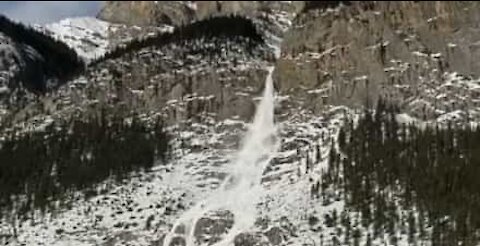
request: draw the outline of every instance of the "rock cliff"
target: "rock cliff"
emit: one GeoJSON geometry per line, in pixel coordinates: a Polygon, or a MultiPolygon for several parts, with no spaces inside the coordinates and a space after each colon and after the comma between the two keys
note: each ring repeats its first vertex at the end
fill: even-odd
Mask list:
{"type": "Polygon", "coordinates": [[[407,111],[418,117],[433,118],[440,117],[457,110],[471,111],[471,115],[476,114],[478,89],[470,87],[476,87],[480,63],[477,58],[480,51],[478,47],[480,38],[478,21],[480,17],[478,10],[479,4],[474,2],[353,2],[350,4],[340,3],[334,8],[313,8],[305,11],[298,15],[282,44],[282,56],[277,63],[276,79],[283,93],[294,93],[306,102],[305,106],[317,109],[328,103],[360,106],[365,105],[368,97],[372,103],[379,96],[399,101],[407,111]]]}
{"type": "Polygon", "coordinates": [[[300,11],[304,5],[302,1],[296,2],[262,1],[160,1],[106,1],[98,17],[107,21],[127,24],[144,26],[161,24],[176,25],[182,25],[197,20],[201,20],[211,16],[226,15],[232,14],[253,17],[260,15],[264,12],[283,11],[294,13],[300,11]]]}

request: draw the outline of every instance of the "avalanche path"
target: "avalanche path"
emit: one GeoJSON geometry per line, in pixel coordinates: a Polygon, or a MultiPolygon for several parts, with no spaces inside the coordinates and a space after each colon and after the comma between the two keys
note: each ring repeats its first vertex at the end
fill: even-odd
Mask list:
{"type": "Polygon", "coordinates": [[[254,225],[256,216],[256,206],[262,191],[261,181],[262,175],[267,165],[274,156],[278,145],[274,115],[274,93],[272,77],[274,67],[270,66],[268,70],[263,97],[258,106],[252,123],[244,139],[235,161],[229,164],[231,172],[216,192],[208,198],[200,202],[180,216],[166,237],[163,246],[183,245],[192,246],[204,243],[198,240],[198,234],[203,230],[199,222],[206,214],[218,213],[222,217],[229,217],[230,221],[225,223],[225,233],[220,237],[208,239],[208,245],[231,245],[236,235],[249,230],[254,225]]]}

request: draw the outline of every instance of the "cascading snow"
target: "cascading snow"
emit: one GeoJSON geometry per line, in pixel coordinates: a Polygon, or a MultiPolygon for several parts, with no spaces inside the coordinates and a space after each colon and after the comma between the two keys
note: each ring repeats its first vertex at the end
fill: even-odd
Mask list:
{"type": "Polygon", "coordinates": [[[218,246],[225,245],[231,245],[236,235],[242,232],[248,231],[254,224],[256,216],[256,206],[262,191],[261,181],[262,175],[267,165],[274,155],[278,144],[274,119],[274,93],[272,77],[274,67],[268,67],[268,74],[266,79],[263,97],[258,105],[254,119],[243,141],[242,147],[239,151],[235,161],[230,164],[231,172],[219,188],[212,196],[198,203],[193,207],[187,211],[177,220],[169,234],[165,237],[164,246],[176,245],[173,238],[180,239],[188,246],[198,245],[195,238],[195,232],[198,221],[206,214],[218,211],[228,211],[229,214],[233,214],[233,224],[226,234],[214,244],[218,246]]]}

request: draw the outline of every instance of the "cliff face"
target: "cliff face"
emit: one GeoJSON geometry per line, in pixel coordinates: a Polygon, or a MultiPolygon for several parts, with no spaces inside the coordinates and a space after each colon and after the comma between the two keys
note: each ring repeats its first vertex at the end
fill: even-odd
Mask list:
{"type": "Polygon", "coordinates": [[[106,1],[104,7],[98,15],[99,18],[107,21],[126,24],[143,26],[156,24],[160,21],[169,24],[173,24],[170,19],[171,17],[176,16],[178,22],[182,22],[186,16],[181,15],[188,10],[184,9],[185,5],[179,3],[169,2],[165,4],[159,4],[161,9],[170,14],[161,16],[158,12],[157,5],[154,1],[127,1],[123,2],[119,1],[106,1]]]}
{"type": "Polygon", "coordinates": [[[465,85],[473,85],[480,72],[479,47],[480,40],[478,2],[355,2],[347,5],[341,4],[336,8],[324,9],[312,9],[299,15],[286,35],[282,47],[282,58],[277,62],[276,78],[282,92],[297,94],[300,101],[309,102],[303,106],[318,109],[328,103],[360,106],[365,104],[367,97],[373,102],[380,95],[400,102],[408,112],[420,117],[440,117],[457,110],[469,111],[476,115],[475,106],[479,106],[474,99],[478,91],[465,89],[465,85]]]}
{"type": "Polygon", "coordinates": [[[478,31],[479,7],[476,2],[435,2],[431,3],[413,2],[331,2],[325,3],[283,2],[207,1],[203,2],[183,1],[163,2],[107,2],[99,15],[105,20],[136,25],[157,25],[161,24],[178,25],[218,15],[237,14],[260,20],[259,26],[278,37],[284,36],[281,49],[282,57],[278,60],[275,75],[276,83],[283,94],[291,95],[297,98],[291,102],[317,112],[329,104],[345,104],[351,106],[363,106],[366,102],[373,103],[380,96],[399,102],[407,112],[422,118],[438,118],[459,110],[475,115],[476,111],[475,90],[466,90],[460,85],[470,85],[478,75],[480,66],[478,59],[480,35],[478,31]],[[445,83],[458,80],[453,89],[446,89],[445,83]],[[282,14],[289,17],[271,22],[271,18],[282,14]],[[286,20],[294,22],[277,26],[286,20]]]}
{"type": "MultiPolygon", "coordinates": [[[[456,119],[480,118],[478,97],[480,93],[478,82],[480,64],[478,60],[480,36],[478,4],[474,2],[435,2],[431,3],[413,2],[332,2],[315,4],[299,2],[226,2],[218,1],[196,2],[177,1],[161,2],[119,2],[111,1],[106,3],[99,16],[106,20],[127,23],[112,25],[107,32],[109,46],[116,46],[137,37],[145,37],[172,30],[172,26],[206,18],[210,16],[236,14],[246,16],[251,19],[267,41],[262,54],[246,57],[232,48],[234,44],[220,54],[223,64],[206,57],[198,57],[192,60],[197,48],[167,54],[151,50],[133,53],[119,60],[107,61],[99,66],[104,72],[91,68],[92,73],[79,81],[105,81],[101,83],[88,83],[90,100],[109,103],[110,98],[123,103],[128,110],[147,112],[171,108],[168,118],[171,123],[197,115],[210,114],[222,119],[238,116],[244,119],[250,117],[253,112],[252,96],[260,91],[266,73],[260,67],[272,61],[264,55],[273,56],[272,50],[266,51],[268,45],[279,45],[282,38],[280,57],[276,62],[274,77],[276,88],[290,99],[282,101],[282,110],[298,107],[320,113],[329,104],[361,107],[368,103],[373,104],[379,96],[398,102],[407,113],[420,118],[431,119],[456,119]],[[112,77],[112,70],[120,72],[121,90],[115,87],[105,89],[112,77]],[[179,64],[202,64],[202,68],[180,69],[179,64]],[[156,96],[151,96],[156,86],[165,90],[156,96]],[[202,100],[209,97],[210,102],[197,102],[198,97],[202,100]],[[132,62],[132,58],[139,60],[138,64],[132,62]],[[121,97],[115,94],[122,90],[121,97]]],[[[70,96],[71,89],[63,88],[60,93],[69,100],[46,99],[44,100],[83,104],[84,92],[79,96],[70,96]]],[[[198,47],[208,47],[199,40],[194,44],[198,47]]],[[[171,50],[179,50],[174,45],[171,50]]]]}
{"type": "Polygon", "coordinates": [[[286,3],[282,2],[256,1],[163,1],[159,2],[155,1],[106,1],[104,6],[98,16],[100,18],[108,21],[140,26],[164,24],[173,25],[179,25],[188,23],[192,21],[199,20],[212,16],[235,14],[245,16],[253,17],[258,15],[265,11],[272,11],[277,10],[291,12],[297,12],[303,8],[303,2],[286,3]]]}
{"type": "MultiPolygon", "coordinates": [[[[31,108],[18,114],[16,118],[22,120],[24,115],[36,115],[45,110],[57,113],[54,117],[64,118],[79,110],[85,112],[95,112],[98,106],[108,106],[126,113],[133,112],[149,114],[160,112],[165,115],[168,122],[174,123],[193,118],[212,117],[219,120],[230,118],[248,119],[253,116],[254,106],[251,98],[260,95],[266,74],[265,67],[271,63],[276,52],[274,47],[278,47],[280,38],[289,27],[299,8],[296,3],[278,2],[265,3],[227,2],[223,3],[207,2],[190,3],[184,2],[168,2],[155,5],[155,9],[170,15],[172,22],[154,18],[146,12],[151,10],[154,2],[125,3],[121,2],[111,2],[106,4],[100,15],[112,14],[115,18],[120,17],[128,24],[111,24],[108,31],[108,42],[110,46],[125,43],[134,38],[139,39],[172,31],[171,24],[183,23],[187,15],[173,16],[173,12],[165,10],[171,7],[177,11],[183,9],[179,5],[196,10],[189,20],[204,19],[208,16],[215,16],[214,12],[220,15],[237,12],[256,16],[251,18],[257,32],[264,38],[265,42],[248,54],[250,44],[238,37],[219,38],[212,41],[200,38],[185,43],[175,42],[163,48],[152,47],[125,53],[120,57],[103,61],[95,65],[90,65],[86,74],[65,87],[41,99],[39,112],[32,112],[31,108]],[[131,26],[135,23],[156,26],[131,26]],[[219,5],[219,9],[213,7],[219,5]]],[[[232,29],[243,30],[241,26],[232,23],[232,29]]]]}
{"type": "MultiPolygon", "coordinates": [[[[252,21],[239,17],[225,17],[221,20],[212,19],[187,26],[179,32],[165,44],[160,44],[162,39],[157,38],[144,48],[118,52],[118,56],[106,58],[91,64],[83,75],[56,91],[33,102],[37,107],[29,107],[16,113],[17,124],[29,116],[35,116],[31,121],[36,121],[36,116],[57,119],[69,118],[74,115],[95,113],[104,107],[111,112],[120,112],[125,114],[136,113],[147,115],[162,114],[168,123],[176,124],[185,120],[203,121],[207,119],[223,119],[232,118],[249,119],[254,113],[254,104],[251,98],[258,96],[262,89],[266,73],[265,67],[270,63],[274,50],[261,38],[252,21]],[[240,33],[258,35],[260,40],[245,37],[240,33]],[[204,28],[216,30],[210,33],[215,37],[206,37],[204,28]],[[194,35],[190,32],[197,33],[195,37],[181,39],[181,35],[194,35]],[[44,112],[53,112],[46,116],[44,112]],[[229,33],[223,36],[222,31],[229,33]],[[203,31],[198,31],[201,27],[203,31]]],[[[170,35],[168,30],[159,35],[170,35]]]]}

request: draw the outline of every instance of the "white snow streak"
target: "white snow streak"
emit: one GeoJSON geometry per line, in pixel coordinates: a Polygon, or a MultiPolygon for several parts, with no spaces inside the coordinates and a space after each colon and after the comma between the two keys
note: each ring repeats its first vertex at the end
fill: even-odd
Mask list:
{"type": "Polygon", "coordinates": [[[217,192],[216,192],[209,198],[199,203],[180,217],[173,227],[170,233],[166,236],[164,245],[169,245],[174,236],[183,236],[189,246],[193,246],[195,242],[194,237],[195,226],[198,220],[207,213],[215,210],[224,209],[230,211],[234,216],[234,222],[233,226],[224,238],[219,242],[215,244],[219,246],[231,243],[236,235],[251,228],[254,224],[256,216],[256,203],[258,202],[262,189],[260,184],[263,171],[271,159],[277,147],[276,131],[274,123],[274,95],[272,77],[274,67],[269,67],[263,97],[258,107],[252,124],[244,140],[243,146],[238,154],[237,159],[232,165],[230,174],[225,180],[217,192]],[[176,228],[182,225],[186,227],[185,234],[175,233],[176,228]]]}

